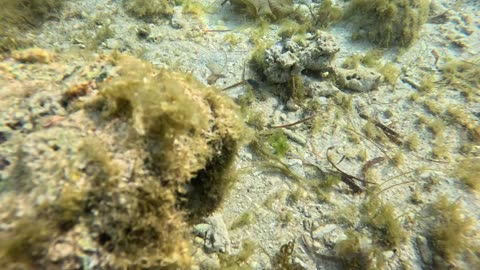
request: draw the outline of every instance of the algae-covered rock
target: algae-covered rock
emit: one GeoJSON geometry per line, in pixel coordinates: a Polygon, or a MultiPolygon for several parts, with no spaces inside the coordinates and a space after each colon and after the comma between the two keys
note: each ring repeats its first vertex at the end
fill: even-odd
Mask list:
{"type": "Polygon", "coordinates": [[[208,181],[219,181],[216,176],[210,175],[212,171],[229,167],[235,152],[245,138],[248,132],[240,118],[236,113],[237,108],[233,101],[217,92],[214,88],[204,86],[190,75],[164,70],[158,70],[149,64],[128,56],[122,56],[116,60],[119,75],[103,87],[102,94],[106,99],[108,115],[126,115],[136,132],[144,141],[154,165],[164,179],[176,183],[183,184],[194,177],[195,181],[200,177],[213,178],[208,181]]]}
{"type": "Polygon", "coordinates": [[[124,0],[123,2],[126,11],[132,14],[137,17],[142,18],[152,18],[156,16],[167,15],[173,15],[173,1],[163,0],[124,0]]]}
{"type": "MultiPolygon", "coordinates": [[[[0,263],[3,269],[80,269],[87,266],[92,269],[191,269],[192,263],[187,223],[210,213],[219,205],[235,179],[232,175],[232,165],[237,150],[249,135],[237,112],[237,107],[229,98],[218,93],[216,89],[204,86],[190,75],[155,68],[149,64],[129,56],[116,55],[112,58],[101,57],[94,62],[83,62],[86,69],[95,67],[109,74],[109,79],[80,97],[75,97],[78,109],[65,112],[64,116],[47,125],[38,125],[27,133],[16,129],[0,146],[1,158],[7,161],[0,176],[0,203],[5,206],[0,209],[0,263]]],[[[42,111],[35,108],[37,97],[50,94],[52,99],[61,103],[63,89],[53,84],[48,92],[41,90],[36,94],[24,96],[22,102],[28,105],[16,107],[19,112],[42,111]]],[[[36,66],[20,70],[27,79],[45,68],[52,77],[56,77],[49,64],[27,63],[20,64],[36,66]]],[[[79,84],[90,80],[87,72],[82,71],[72,75],[79,84]]],[[[54,59],[58,71],[66,72],[68,64],[59,58],[54,59]]],[[[21,82],[6,81],[4,91],[15,89],[21,82]]],[[[2,115],[10,114],[9,110],[0,108],[2,115]]],[[[15,59],[9,58],[9,64],[14,63],[15,59]]]]}
{"type": "Polygon", "coordinates": [[[347,17],[358,26],[357,36],[366,38],[375,43],[385,47],[400,46],[404,47],[410,45],[418,36],[422,26],[428,19],[430,0],[352,0],[348,6],[347,17]],[[361,30],[365,30],[365,35],[361,34],[361,30]]]}
{"type": "Polygon", "coordinates": [[[293,0],[230,0],[235,9],[243,10],[246,14],[252,17],[265,17],[273,20],[277,20],[285,17],[289,15],[293,10],[293,0]]]}
{"type": "Polygon", "coordinates": [[[292,77],[300,75],[302,71],[306,70],[315,71],[331,71],[333,68],[331,63],[335,55],[339,50],[333,35],[327,32],[319,31],[315,34],[304,41],[297,42],[291,39],[287,39],[286,41],[277,43],[273,45],[265,51],[264,60],[264,73],[269,81],[277,83],[287,83],[292,77]]]}

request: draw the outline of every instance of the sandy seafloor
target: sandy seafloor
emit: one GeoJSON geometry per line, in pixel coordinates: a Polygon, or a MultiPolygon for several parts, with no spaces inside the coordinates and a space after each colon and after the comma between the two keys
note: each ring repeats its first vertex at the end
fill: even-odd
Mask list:
{"type": "MultiPolygon", "coordinates": [[[[384,155],[381,149],[392,156],[402,152],[404,160],[395,165],[390,161],[386,161],[373,168],[379,185],[397,175],[423,167],[424,171],[395,178],[381,187],[404,183],[386,190],[380,195],[384,203],[393,204],[395,214],[407,236],[406,240],[394,248],[382,248],[386,269],[439,269],[435,252],[430,242],[423,245],[430,229],[438,220],[428,214],[428,208],[442,196],[459,203],[463,209],[462,216],[471,220],[472,224],[466,235],[459,236],[471,241],[471,249],[449,264],[454,269],[480,269],[479,249],[480,241],[480,195],[460,181],[454,172],[460,160],[469,156],[474,162],[480,162],[480,144],[460,122],[449,120],[447,109],[452,106],[462,108],[468,117],[468,122],[478,129],[480,118],[480,90],[476,89],[469,100],[444,80],[439,68],[448,57],[469,61],[480,55],[480,5],[478,1],[466,1],[454,7],[456,1],[436,0],[437,12],[447,11],[445,22],[429,22],[423,25],[420,35],[408,48],[383,49],[382,62],[392,61],[402,72],[393,86],[383,82],[375,90],[363,93],[339,89],[353,98],[353,110],[343,115],[337,113],[331,96],[316,97],[325,110],[318,113],[322,123],[319,131],[314,133],[308,123],[287,128],[294,134],[289,136],[289,151],[281,160],[298,174],[305,176],[306,181],[318,181],[314,164],[325,171],[334,170],[326,159],[327,148],[334,146],[332,152],[337,160],[344,156],[343,161],[337,165],[344,171],[362,179],[362,167],[367,160],[384,155]],[[390,143],[377,147],[369,140],[359,136],[357,141],[351,139],[347,126],[361,133],[366,121],[357,115],[361,111],[397,131],[405,140],[413,134],[418,135],[419,145],[415,151],[390,143]],[[433,74],[436,85],[432,92],[424,93],[415,88],[425,74],[433,74]],[[443,122],[444,130],[436,134],[427,126],[435,120],[443,122]],[[432,50],[436,51],[440,57],[437,67],[432,50]],[[440,154],[433,154],[435,146],[444,149],[440,154]]],[[[210,10],[200,16],[182,13],[182,7],[176,7],[172,20],[160,19],[147,22],[126,15],[122,8],[121,1],[93,0],[68,1],[58,20],[47,21],[36,34],[36,46],[57,53],[73,51],[85,56],[97,30],[108,25],[113,31],[113,36],[96,44],[93,50],[100,54],[118,50],[130,53],[161,67],[193,73],[196,78],[206,84],[209,75],[220,72],[223,76],[213,84],[220,89],[238,82],[244,77],[256,80],[260,84],[255,91],[256,99],[249,110],[263,114],[267,126],[291,123],[308,116],[302,109],[286,108],[286,102],[275,96],[278,86],[266,82],[246,64],[253,50],[249,37],[256,26],[254,20],[234,11],[228,2],[221,7],[220,1],[200,1],[210,10]],[[137,33],[141,27],[150,27],[148,39],[138,39],[137,33]],[[225,40],[225,36],[233,36],[239,40],[236,45],[225,40]],[[229,29],[228,33],[204,30],[216,30],[229,29]]],[[[375,239],[377,231],[363,222],[359,212],[365,195],[352,195],[342,182],[321,197],[311,191],[306,184],[280,173],[258,168],[240,176],[221,208],[216,211],[228,228],[245,213],[249,214],[250,224],[229,231],[227,244],[230,255],[241,251],[243,241],[251,240],[258,246],[254,255],[249,258],[248,265],[254,269],[271,269],[271,259],[285,243],[294,242],[291,260],[306,269],[342,269],[342,264],[331,258],[335,253],[335,244],[345,239],[347,231],[353,230],[375,239]]],[[[352,25],[342,22],[327,29],[333,34],[340,49],[334,61],[340,67],[345,59],[354,54],[363,54],[378,47],[366,41],[352,41],[352,25]]],[[[7,93],[13,89],[0,85],[1,118],[4,123],[17,113],[9,107],[14,96],[7,93]]],[[[252,168],[262,160],[246,147],[239,152],[236,168],[252,168]]],[[[214,253],[203,252],[201,239],[196,238],[199,260],[214,264],[219,260],[214,253]]],[[[272,24],[264,39],[277,41],[278,24],[272,24]]],[[[234,99],[246,91],[246,87],[240,86],[225,92],[234,99]]],[[[311,4],[311,0],[304,0],[301,5],[311,4]]],[[[366,240],[364,245],[372,245],[371,240],[366,240]]],[[[479,170],[475,179],[480,182],[479,170]]],[[[25,136],[24,132],[13,136],[25,136]]]]}

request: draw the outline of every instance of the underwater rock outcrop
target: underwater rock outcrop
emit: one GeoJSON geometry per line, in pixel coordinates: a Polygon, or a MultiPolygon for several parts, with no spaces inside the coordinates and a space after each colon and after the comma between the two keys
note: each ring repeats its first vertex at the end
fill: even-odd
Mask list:
{"type": "MultiPolygon", "coordinates": [[[[150,64],[129,56],[116,54],[111,57],[99,57],[94,63],[74,59],[71,67],[59,55],[51,64],[27,63],[36,67],[25,69],[4,69],[8,72],[36,72],[37,78],[60,76],[70,68],[82,62],[88,72],[81,71],[72,75],[71,86],[66,89],[59,83],[46,88],[33,88],[35,95],[18,96],[13,90],[29,87],[28,78],[33,74],[24,74],[14,83],[4,80],[6,97],[16,111],[28,110],[32,106],[31,97],[46,95],[59,107],[66,107],[60,116],[55,109],[44,112],[30,129],[13,129],[7,125],[14,116],[5,115],[1,130],[10,130],[0,146],[3,163],[0,176],[0,203],[5,206],[0,209],[0,259],[3,269],[80,269],[87,266],[92,269],[190,269],[192,265],[187,223],[212,212],[220,203],[234,181],[232,166],[237,150],[248,137],[248,131],[237,113],[237,107],[231,99],[218,93],[214,88],[204,86],[190,75],[156,68],[150,64]],[[66,103],[65,92],[69,97],[66,103]]],[[[12,58],[5,58],[3,66],[25,65],[12,58]]],[[[6,78],[18,74],[5,74],[6,78]]]]}
{"type": "Polygon", "coordinates": [[[340,50],[332,34],[324,31],[318,31],[315,35],[308,37],[304,42],[300,41],[298,42],[291,39],[276,43],[265,51],[264,60],[264,74],[269,81],[276,83],[286,83],[290,81],[292,77],[300,75],[304,70],[317,71],[332,71],[333,68],[331,63],[336,53],[340,50]]]}

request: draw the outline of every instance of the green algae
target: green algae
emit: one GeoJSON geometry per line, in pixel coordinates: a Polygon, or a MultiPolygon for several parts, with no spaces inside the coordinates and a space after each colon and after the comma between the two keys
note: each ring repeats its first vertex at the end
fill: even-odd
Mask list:
{"type": "Polygon", "coordinates": [[[473,157],[468,157],[459,161],[456,166],[454,173],[454,175],[468,187],[475,191],[480,191],[480,177],[478,174],[480,171],[480,159],[473,157]]]}
{"type": "Polygon", "coordinates": [[[293,10],[293,0],[274,0],[270,1],[256,0],[230,0],[235,9],[239,10],[240,12],[244,13],[253,18],[262,18],[274,21],[289,16],[293,10]]]}
{"type": "Polygon", "coordinates": [[[430,0],[352,0],[347,7],[346,17],[350,20],[356,23],[359,28],[366,29],[366,33],[357,32],[356,35],[367,39],[374,43],[384,47],[394,47],[392,46],[407,47],[418,37],[422,26],[428,18],[430,0]]]}
{"type": "Polygon", "coordinates": [[[470,234],[472,231],[473,220],[464,216],[462,207],[458,201],[449,201],[446,196],[442,196],[433,204],[433,215],[436,219],[434,224],[430,231],[430,239],[436,252],[448,262],[452,262],[472,247],[472,243],[470,240],[470,234]]]}
{"type": "Polygon", "coordinates": [[[0,0],[0,6],[2,7],[0,10],[0,52],[25,47],[31,45],[34,41],[26,34],[31,30],[39,26],[53,14],[58,11],[61,10],[64,5],[65,0],[32,0],[34,1],[22,0],[18,1],[14,0],[0,0]]]}
{"type": "Polygon", "coordinates": [[[363,203],[361,212],[363,221],[374,228],[377,233],[377,238],[387,247],[397,247],[406,240],[407,235],[400,222],[395,215],[395,209],[393,205],[388,203],[384,203],[381,199],[375,197],[371,197],[364,203],[363,203]]]}
{"type": "Polygon", "coordinates": [[[124,0],[123,3],[125,10],[129,13],[139,18],[146,19],[151,19],[156,16],[169,15],[173,15],[173,2],[166,0],[124,0]]]}

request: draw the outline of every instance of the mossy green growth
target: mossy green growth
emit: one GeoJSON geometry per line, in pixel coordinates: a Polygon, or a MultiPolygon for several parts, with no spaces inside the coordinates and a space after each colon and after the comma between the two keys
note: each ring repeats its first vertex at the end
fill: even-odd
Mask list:
{"type": "Polygon", "coordinates": [[[400,77],[401,73],[400,69],[394,64],[390,62],[388,62],[380,68],[378,70],[383,76],[386,82],[391,85],[394,86],[398,78],[400,77]]]}
{"type": "Polygon", "coordinates": [[[447,81],[450,85],[464,94],[469,100],[479,95],[480,83],[480,57],[476,57],[469,61],[458,59],[448,59],[440,68],[442,75],[447,81]]]}
{"type": "Polygon", "coordinates": [[[280,157],[282,157],[287,153],[289,149],[289,145],[287,136],[280,130],[276,130],[269,136],[268,141],[269,145],[273,148],[274,152],[274,154],[280,157]]]}
{"type": "Polygon", "coordinates": [[[291,241],[281,246],[280,249],[271,260],[272,262],[273,269],[292,270],[305,270],[305,268],[298,263],[293,261],[292,256],[293,255],[295,242],[291,241]]]}
{"type": "Polygon", "coordinates": [[[51,223],[42,218],[36,218],[30,217],[19,220],[11,230],[0,231],[0,262],[5,269],[36,269],[35,264],[40,258],[44,257],[47,250],[48,244],[52,237],[53,227],[51,223]],[[8,268],[13,265],[17,268],[8,268]]]}
{"type": "Polygon", "coordinates": [[[120,184],[123,182],[118,164],[114,163],[105,144],[93,138],[87,138],[79,148],[78,162],[88,165],[84,176],[88,184],[80,194],[64,192],[58,202],[51,206],[55,215],[63,214],[63,220],[73,222],[73,213],[81,213],[81,222],[85,224],[91,234],[96,236],[96,244],[109,251],[108,256],[113,258],[106,264],[113,269],[124,268],[130,268],[140,265],[146,265],[151,268],[168,267],[175,269],[187,269],[190,265],[189,244],[185,237],[184,214],[177,206],[176,191],[175,185],[160,182],[157,174],[145,171],[145,165],[138,163],[134,170],[138,173],[129,180],[133,185],[120,184]],[[82,211],[78,212],[79,207],[82,211]]]}
{"type": "Polygon", "coordinates": [[[472,242],[470,240],[472,236],[470,235],[472,227],[473,221],[469,218],[465,216],[459,201],[450,202],[446,196],[441,196],[433,206],[433,215],[436,219],[430,232],[430,239],[436,252],[449,262],[452,262],[472,246],[472,242]]]}
{"type": "Polygon", "coordinates": [[[353,95],[350,95],[338,92],[334,97],[334,102],[341,108],[344,113],[349,113],[353,111],[353,95]]]}
{"type": "Polygon", "coordinates": [[[454,173],[456,177],[470,188],[475,191],[480,191],[480,159],[475,157],[468,157],[459,161],[456,166],[454,173]]]}
{"type": "Polygon", "coordinates": [[[299,103],[304,101],[306,97],[306,92],[304,86],[304,81],[301,75],[293,75],[290,80],[289,83],[289,95],[295,102],[299,103]]]}
{"type": "Polygon", "coordinates": [[[123,117],[130,121],[137,136],[148,153],[152,165],[165,182],[177,187],[179,192],[183,191],[186,183],[190,185],[187,202],[192,214],[201,216],[215,209],[237,178],[231,169],[237,150],[251,135],[241,118],[239,109],[233,101],[213,88],[202,85],[192,75],[156,69],[152,65],[129,56],[114,56],[113,62],[117,65],[119,75],[102,86],[101,93],[106,99],[104,114],[111,117],[123,117]]]}
{"type": "Polygon", "coordinates": [[[266,49],[270,47],[272,44],[268,42],[261,42],[256,45],[250,58],[249,62],[252,68],[260,74],[264,74],[263,73],[265,66],[265,55],[266,49]]]}
{"type": "Polygon", "coordinates": [[[218,255],[220,263],[220,269],[231,270],[250,270],[252,269],[247,262],[250,257],[255,254],[256,248],[257,250],[257,245],[252,241],[247,239],[243,241],[242,245],[242,249],[237,254],[233,255],[223,254],[219,253],[218,255]]]}
{"type": "Polygon", "coordinates": [[[147,19],[152,18],[156,16],[163,15],[173,15],[173,7],[174,5],[172,1],[164,0],[124,0],[123,3],[125,10],[129,13],[139,18],[147,19]]]}
{"type": "Polygon", "coordinates": [[[269,1],[259,0],[230,0],[235,9],[240,10],[240,12],[245,13],[249,16],[253,18],[261,18],[270,20],[275,21],[284,18],[288,16],[292,13],[293,9],[293,0],[273,0],[269,1]]]}
{"type": "Polygon", "coordinates": [[[31,44],[33,41],[28,38],[26,34],[35,26],[39,26],[44,20],[48,19],[48,16],[60,10],[63,7],[65,0],[0,0],[0,52],[7,51],[21,47],[24,47],[31,44]]]}
{"type": "Polygon", "coordinates": [[[334,6],[331,0],[324,0],[313,13],[314,20],[314,24],[316,27],[323,28],[327,28],[331,25],[339,21],[343,18],[343,11],[340,7],[336,6],[334,6]]]}
{"type": "Polygon", "coordinates": [[[381,61],[383,54],[382,50],[376,49],[371,49],[365,53],[361,59],[361,62],[364,66],[372,68],[376,68],[380,66],[381,66],[381,61]]]}
{"type": "Polygon", "coordinates": [[[384,259],[380,249],[376,248],[371,245],[366,237],[354,231],[346,231],[347,239],[339,241],[335,246],[336,256],[338,256],[341,261],[342,265],[347,269],[357,270],[372,269],[383,269],[385,265],[384,259]]]}
{"type": "Polygon", "coordinates": [[[420,81],[420,86],[418,90],[424,92],[431,92],[434,90],[435,86],[435,78],[433,74],[426,74],[424,75],[423,75],[420,81]]]}
{"type": "Polygon", "coordinates": [[[343,64],[341,65],[345,68],[350,69],[354,69],[358,68],[361,64],[366,67],[373,68],[377,68],[381,73],[381,59],[383,55],[383,51],[376,49],[375,49],[367,51],[365,54],[354,54],[350,56],[345,59],[343,64]]]}
{"type": "Polygon", "coordinates": [[[361,54],[355,54],[351,55],[345,59],[342,65],[343,68],[351,69],[355,69],[359,67],[361,63],[361,61],[363,57],[361,54]]]}
{"type": "Polygon", "coordinates": [[[190,14],[194,16],[198,17],[202,16],[205,12],[206,9],[200,1],[193,1],[187,0],[182,3],[182,13],[185,14],[190,14]]]}
{"type": "Polygon", "coordinates": [[[400,222],[395,215],[395,210],[393,204],[385,203],[377,197],[373,196],[368,199],[362,205],[361,213],[362,215],[362,221],[371,226],[378,232],[377,239],[387,247],[390,248],[397,247],[406,240],[407,236],[400,222]]]}
{"type": "Polygon", "coordinates": [[[293,20],[287,18],[280,20],[280,28],[278,34],[280,37],[285,38],[289,38],[297,34],[305,34],[305,33],[307,29],[307,25],[303,24],[300,24],[293,20]]]}
{"type": "Polygon", "coordinates": [[[417,133],[413,133],[408,137],[406,141],[408,149],[411,151],[415,151],[419,149],[420,143],[420,139],[417,133]]]}
{"type": "Polygon", "coordinates": [[[239,217],[235,220],[233,222],[231,226],[230,227],[231,230],[235,230],[249,225],[253,223],[254,221],[254,217],[253,213],[246,211],[248,212],[245,212],[239,217]]]}
{"type": "Polygon", "coordinates": [[[346,18],[357,24],[359,29],[366,29],[366,38],[375,43],[385,47],[399,46],[404,47],[409,46],[418,36],[422,26],[428,18],[430,0],[352,0],[347,8],[346,18]]]}

